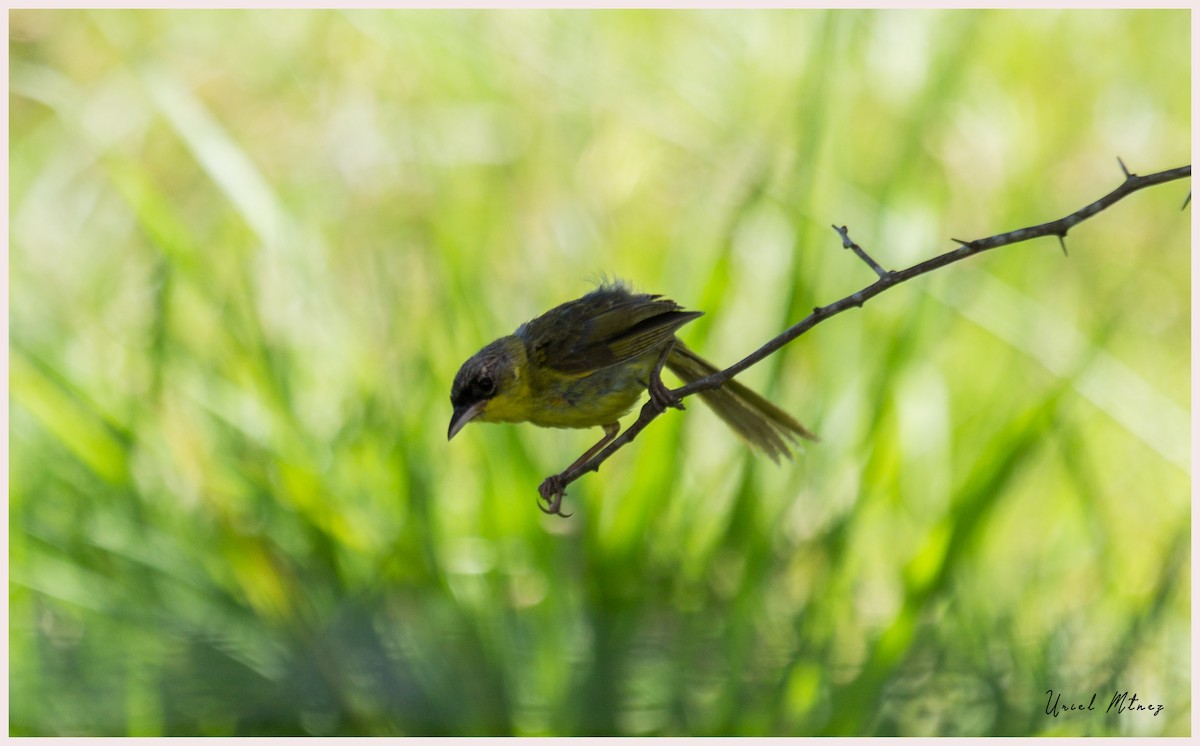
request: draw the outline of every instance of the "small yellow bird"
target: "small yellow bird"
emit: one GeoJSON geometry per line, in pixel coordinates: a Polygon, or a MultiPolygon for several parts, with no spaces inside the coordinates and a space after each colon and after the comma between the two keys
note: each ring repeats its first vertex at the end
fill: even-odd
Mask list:
{"type": "MultiPolygon", "coordinates": [[[[451,397],[453,408],[447,439],[452,439],[468,422],[529,422],[542,427],[575,428],[603,427],[604,437],[571,465],[567,471],[589,459],[618,435],[620,417],[628,413],[646,390],[664,406],[681,406],[658,377],[664,364],[684,382],[693,382],[719,370],[683,345],[674,334],[683,325],[704,314],[684,310],[676,303],[658,295],[634,294],[622,283],[606,283],[579,299],[567,302],[520,326],[513,335],[502,337],[483,348],[462,365],[453,382],[451,397]]],[[[789,441],[798,437],[818,439],[795,419],[740,383],[730,380],[717,389],[699,392],[700,397],[736,432],[777,462],[780,455],[790,456],[789,441]]],[[[540,491],[550,505],[542,511],[559,515],[563,491],[550,478],[540,491]]]]}

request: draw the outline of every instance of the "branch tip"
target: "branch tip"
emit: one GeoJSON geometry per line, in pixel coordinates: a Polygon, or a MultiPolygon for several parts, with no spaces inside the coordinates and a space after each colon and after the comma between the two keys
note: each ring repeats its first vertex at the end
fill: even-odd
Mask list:
{"type": "Polygon", "coordinates": [[[836,225],[831,225],[832,228],[839,234],[842,239],[844,249],[852,249],[853,243],[848,235],[848,228],[844,225],[840,227],[836,225]]]}
{"type": "Polygon", "coordinates": [[[884,269],[867,254],[864,249],[851,239],[848,234],[848,228],[845,226],[839,227],[833,224],[833,228],[842,238],[843,248],[851,250],[881,278],[885,278],[891,273],[884,269]]]}

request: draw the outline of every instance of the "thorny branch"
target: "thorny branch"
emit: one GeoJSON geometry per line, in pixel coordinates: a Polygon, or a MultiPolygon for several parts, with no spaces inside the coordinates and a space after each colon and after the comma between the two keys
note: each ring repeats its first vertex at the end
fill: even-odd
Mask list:
{"type": "MultiPolygon", "coordinates": [[[[1131,194],[1144,188],[1188,177],[1192,174],[1190,165],[1142,176],[1129,172],[1124,163],[1118,159],[1124,178],[1123,182],[1109,194],[1061,219],[976,240],[964,241],[952,238],[960,247],[900,271],[886,271],[849,237],[847,227],[832,226],[842,238],[844,248],[850,249],[878,275],[878,280],[858,291],[827,305],[815,308],[809,315],[738,362],[723,370],[671,391],[677,401],[702,391],[715,389],[773,353],[822,322],[848,309],[861,307],[865,302],[886,290],[916,277],[991,249],[1049,236],[1057,237],[1065,253],[1065,238],[1069,230],[1131,194]]],[[[548,479],[542,486],[552,485],[560,500],[568,485],[590,471],[598,471],[600,465],[632,440],[666,409],[652,397],[642,408],[638,418],[616,438],[590,459],[548,479]]]]}

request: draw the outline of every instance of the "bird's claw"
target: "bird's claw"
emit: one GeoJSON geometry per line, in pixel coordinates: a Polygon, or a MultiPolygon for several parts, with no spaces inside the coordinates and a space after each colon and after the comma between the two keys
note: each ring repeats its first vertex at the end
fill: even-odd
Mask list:
{"type": "Polygon", "coordinates": [[[572,513],[562,513],[561,504],[565,494],[565,487],[562,483],[561,475],[556,475],[547,478],[538,488],[540,499],[536,505],[543,513],[557,515],[564,518],[571,517],[572,513]],[[545,500],[547,504],[544,508],[540,500],[545,500]]]}
{"type": "Polygon", "coordinates": [[[650,397],[654,404],[660,411],[664,411],[668,408],[673,408],[683,411],[685,408],[681,399],[679,398],[664,384],[659,376],[653,376],[648,386],[650,397]]]}

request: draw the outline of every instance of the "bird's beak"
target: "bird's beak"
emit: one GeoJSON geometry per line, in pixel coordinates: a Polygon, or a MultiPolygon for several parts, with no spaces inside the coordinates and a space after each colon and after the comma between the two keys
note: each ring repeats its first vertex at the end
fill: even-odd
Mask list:
{"type": "Polygon", "coordinates": [[[462,428],[481,413],[487,401],[481,401],[473,404],[468,407],[456,407],[453,412],[448,431],[448,440],[452,439],[462,428]]]}

